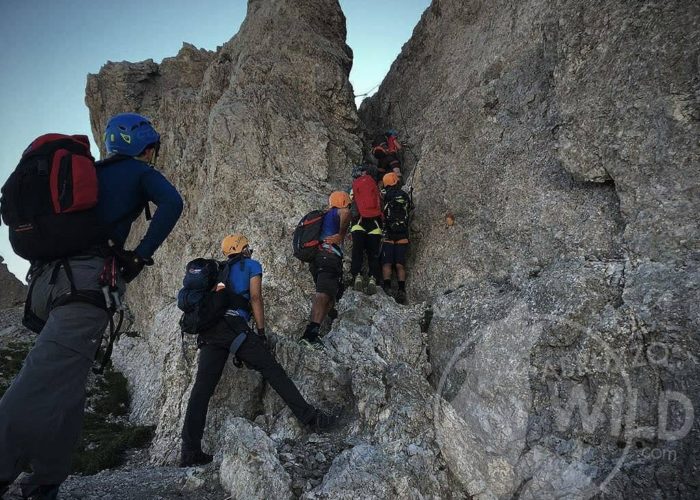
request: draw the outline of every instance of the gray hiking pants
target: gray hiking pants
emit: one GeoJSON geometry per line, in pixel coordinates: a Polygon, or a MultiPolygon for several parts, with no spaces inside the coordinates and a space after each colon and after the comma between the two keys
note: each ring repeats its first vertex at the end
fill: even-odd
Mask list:
{"type": "MultiPolygon", "coordinates": [[[[109,321],[108,312],[94,305],[83,302],[72,302],[49,311],[50,305],[55,298],[70,292],[70,284],[63,269],[57,274],[55,285],[49,283],[53,269],[51,265],[36,273],[32,295],[32,308],[39,318],[46,318],[46,324],[24,362],[22,369],[0,401],[0,482],[13,482],[25,466],[30,465],[33,473],[21,482],[28,485],[61,484],[70,473],[72,453],[82,430],[87,378],[103,333],[109,321]]],[[[70,258],[74,282],[77,290],[100,290],[99,277],[104,265],[104,259],[100,257],[70,258]]]]}

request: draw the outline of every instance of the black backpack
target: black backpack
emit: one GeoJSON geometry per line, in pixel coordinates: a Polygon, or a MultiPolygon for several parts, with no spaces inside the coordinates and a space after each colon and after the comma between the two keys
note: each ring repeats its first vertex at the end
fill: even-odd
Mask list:
{"type": "Polygon", "coordinates": [[[184,312],[179,321],[182,333],[196,335],[213,327],[223,317],[227,310],[232,308],[250,311],[250,304],[249,300],[231,289],[229,282],[231,266],[238,262],[243,266],[243,259],[238,258],[229,260],[225,262],[219,262],[213,259],[197,258],[187,264],[182,288],[178,291],[178,308],[184,312]],[[225,283],[226,291],[216,292],[212,289],[219,283],[225,283]]]}
{"type": "Polygon", "coordinates": [[[94,159],[91,155],[89,141],[86,136],[78,135],[46,134],[34,140],[24,152],[17,166],[0,190],[0,213],[5,224],[9,225],[9,239],[13,249],[17,255],[31,261],[38,260],[49,261],[71,256],[107,241],[107,231],[100,222],[95,209],[98,199],[98,182],[94,159]]]}
{"type": "Polygon", "coordinates": [[[293,236],[293,253],[295,257],[303,262],[312,262],[316,255],[319,247],[321,243],[320,238],[322,229],[323,221],[326,211],[320,210],[315,210],[310,212],[300,220],[295,229],[293,236]]]}
{"type": "Polygon", "coordinates": [[[411,207],[410,197],[403,191],[396,194],[390,193],[385,200],[384,211],[385,218],[384,223],[384,228],[385,232],[388,237],[398,237],[407,238],[409,233],[409,215],[411,207]]]}

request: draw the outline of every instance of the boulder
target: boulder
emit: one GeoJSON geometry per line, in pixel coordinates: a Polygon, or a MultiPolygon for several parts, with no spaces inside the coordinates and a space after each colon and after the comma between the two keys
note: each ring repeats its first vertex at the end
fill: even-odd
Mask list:
{"type": "Polygon", "coordinates": [[[10,272],[1,255],[0,257],[0,289],[2,292],[0,295],[0,309],[12,308],[22,305],[24,302],[26,297],[27,287],[10,272]]]}
{"type": "Polygon", "coordinates": [[[452,405],[441,440],[449,468],[471,495],[490,497],[588,497],[602,492],[614,496],[692,496],[697,494],[697,436],[694,409],[700,402],[696,356],[700,273],[697,218],[700,188],[697,83],[699,6],[686,3],[546,2],[540,0],[491,2],[444,0],[432,2],[375,95],[364,101],[359,112],[370,135],[395,127],[408,145],[403,161],[417,207],[413,224],[410,294],[432,303],[434,314],[428,335],[433,387],[452,405]]]}

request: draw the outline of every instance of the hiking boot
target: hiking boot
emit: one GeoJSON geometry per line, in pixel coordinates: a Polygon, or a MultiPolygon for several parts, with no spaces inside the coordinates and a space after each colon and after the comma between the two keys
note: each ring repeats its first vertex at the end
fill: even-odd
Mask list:
{"type": "Polygon", "coordinates": [[[200,450],[188,451],[183,450],[181,456],[179,467],[189,467],[211,463],[213,459],[213,455],[207,454],[200,450]]]}
{"type": "Polygon", "coordinates": [[[318,351],[322,351],[324,349],[324,345],[320,339],[321,338],[310,339],[303,337],[298,341],[298,344],[307,348],[318,351]]]}
{"type": "Polygon", "coordinates": [[[372,295],[376,293],[377,289],[376,279],[374,277],[370,277],[368,281],[366,292],[368,295],[372,295]]]}
{"type": "Polygon", "coordinates": [[[327,432],[331,430],[336,427],[339,421],[338,417],[334,415],[328,414],[318,409],[317,409],[312,419],[307,425],[317,432],[327,432]]]}
{"type": "Polygon", "coordinates": [[[358,292],[362,292],[364,291],[364,287],[363,276],[359,273],[355,278],[354,280],[353,289],[358,292]]]}
{"type": "Polygon", "coordinates": [[[405,290],[398,290],[396,294],[395,299],[398,304],[406,304],[407,299],[405,290]]]}
{"type": "Polygon", "coordinates": [[[39,500],[57,500],[60,485],[42,485],[20,484],[22,499],[39,500]]]}

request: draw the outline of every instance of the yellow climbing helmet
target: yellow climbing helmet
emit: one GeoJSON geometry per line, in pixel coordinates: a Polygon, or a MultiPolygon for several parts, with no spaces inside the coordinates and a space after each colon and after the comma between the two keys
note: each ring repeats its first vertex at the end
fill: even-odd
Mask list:
{"type": "Polygon", "coordinates": [[[351,204],[351,200],[349,194],[343,191],[334,191],[329,197],[329,206],[332,208],[346,208],[351,204]]]}
{"type": "Polygon", "coordinates": [[[227,235],[222,241],[221,246],[222,253],[227,257],[231,255],[236,254],[243,252],[245,248],[249,246],[249,242],[245,235],[238,233],[227,235]]]}

